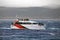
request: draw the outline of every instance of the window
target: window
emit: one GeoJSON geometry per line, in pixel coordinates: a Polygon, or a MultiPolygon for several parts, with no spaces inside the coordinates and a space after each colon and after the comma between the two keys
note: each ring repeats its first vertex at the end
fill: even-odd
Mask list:
{"type": "Polygon", "coordinates": [[[30,24],[32,23],[26,22],[16,22],[16,24],[30,24]]]}

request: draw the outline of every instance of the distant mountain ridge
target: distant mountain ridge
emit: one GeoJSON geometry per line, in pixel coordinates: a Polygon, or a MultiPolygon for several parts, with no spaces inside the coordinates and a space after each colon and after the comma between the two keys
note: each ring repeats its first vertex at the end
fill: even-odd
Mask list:
{"type": "Polygon", "coordinates": [[[44,18],[49,19],[60,19],[60,8],[54,9],[42,7],[30,7],[22,8],[24,7],[20,8],[8,7],[0,7],[0,18],[7,17],[14,17],[12,18],[16,17],[17,14],[19,17],[26,17],[24,18],[28,17],[35,18],[40,18],[38,19],[42,18],[40,19],[46,19],[44,18]]]}

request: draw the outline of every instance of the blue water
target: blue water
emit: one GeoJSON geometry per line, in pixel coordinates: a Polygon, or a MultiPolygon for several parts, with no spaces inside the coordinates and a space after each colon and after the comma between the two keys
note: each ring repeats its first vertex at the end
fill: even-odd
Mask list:
{"type": "Polygon", "coordinates": [[[45,28],[46,28],[46,30],[29,30],[29,29],[24,29],[23,31],[22,29],[17,30],[17,29],[8,29],[8,28],[10,28],[10,26],[13,21],[12,20],[0,20],[0,40],[60,40],[60,21],[58,21],[56,20],[56,21],[55,20],[34,20],[36,21],[42,23],[46,25],[45,28]],[[6,29],[7,28],[7,29],[6,29]]]}

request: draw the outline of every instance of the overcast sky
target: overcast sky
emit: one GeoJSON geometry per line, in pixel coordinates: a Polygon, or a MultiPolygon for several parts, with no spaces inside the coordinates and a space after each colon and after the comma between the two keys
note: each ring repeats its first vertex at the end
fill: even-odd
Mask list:
{"type": "Polygon", "coordinates": [[[45,6],[56,5],[60,5],[60,0],[0,0],[0,6],[11,7],[32,7],[39,6],[37,7],[45,6]]]}

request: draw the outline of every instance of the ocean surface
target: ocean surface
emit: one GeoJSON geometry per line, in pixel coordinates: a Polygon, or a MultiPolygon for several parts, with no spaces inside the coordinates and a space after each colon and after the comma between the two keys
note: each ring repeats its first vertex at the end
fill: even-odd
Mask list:
{"type": "Polygon", "coordinates": [[[0,40],[60,40],[60,20],[33,20],[44,24],[47,26],[45,26],[46,30],[36,30],[24,29],[11,29],[10,26],[13,21],[14,20],[7,19],[9,20],[3,20],[5,19],[2,20],[1,18],[0,23],[0,40]]]}

